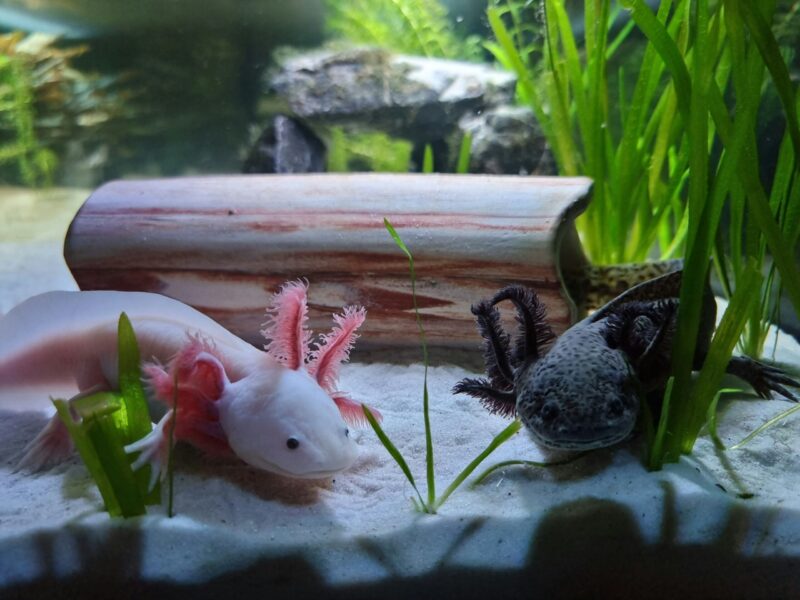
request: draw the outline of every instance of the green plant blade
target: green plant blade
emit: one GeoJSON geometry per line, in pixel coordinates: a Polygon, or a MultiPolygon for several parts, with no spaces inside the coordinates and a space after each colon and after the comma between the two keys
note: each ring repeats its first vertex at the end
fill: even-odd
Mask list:
{"type": "Polygon", "coordinates": [[[758,435],[779,422],[787,418],[800,410],[800,403],[786,410],[771,418],[754,430],[739,442],[729,447],[728,450],[735,450],[740,448],[746,444],[758,435]]]}
{"type": "Polygon", "coordinates": [[[174,454],[175,432],[178,416],[178,403],[179,399],[178,388],[178,373],[176,372],[173,377],[173,402],[172,406],[173,414],[168,433],[167,479],[168,493],[167,514],[170,519],[174,516],[174,454]]]}
{"type": "MultiPolygon", "coordinates": [[[[121,396],[121,410],[117,411],[114,417],[116,425],[121,430],[125,446],[147,436],[153,428],[145,393],[142,384],[140,354],[135,334],[129,317],[123,311],[118,322],[118,362],[119,384],[121,396]]],[[[149,464],[136,471],[136,478],[148,504],[159,504],[161,495],[160,483],[157,483],[153,490],[149,490],[151,471],[149,464]]],[[[135,461],[136,455],[130,455],[130,462],[135,461]]]]}
{"type": "Polygon", "coordinates": [[[412,288],[412,294],[413,306],[423,351],[424,372],[423,395],[423,412],[426,442],[426,467],[428,491],[428,503],[424,506],[434,507],[436,495],[435,490],[434,456],[429,413],[429,396],[427,383],[429,359],[425,332],[422,322],[417,300],[414,260],[412,254],[387,218],[383,218],[385,227],[397,245],[407,257],[409,262],[409,269],[412,288]]]}
{"type": "Polygon", "coordinates": [[[682,449],[684,453],[690,452],[706,418],[708,407],[720,386],[732,353],[746,322],[751,306],[759,297],[752,291],[760,288],[762,276],[755,264],[751,262],[729,304],[713,338],[706,358],[692,390],[693,402],[686,433],[683,438],[682,449]]]}
{"type": "Polygon", "coordinates": [[[420,504],[425,510],[428,506],[424,501],[417,487],[413,476],[407,463],[400,452],[385,433],[367,406],[362,403],[362,410],[370,425],[384,447],[400,468],[416,493],[420,504]]]}
{"type": "Polygon", "coordinates": [[[422,173],[429,174],[434,172],[434,163],[433,150],[431,144],[426,144],[424,149],[424,153],[422,169],[422,173]]]}
{"type": "Polygon", "coordinates": [[[98,487],[110,515],[128,517],[146,514],[144,496],[130,465],[129,458],[123,449],[122,434],[115,424],[114,413],[121,409],[121,395],[108,392],[102,392],[72,401],[71,407],[80,417],[79,424],[73,420],[69,404],[62,400],[53,400],[59,415],[66,426],[86,466],[98,487]]]}
{"type": "Polygon", "coordinates": [[[726,449],[724,444],[719,436],[717,425],[718,421],[717,416],[717,409],[720,398],[723,394],[732,393],[740,393],[742,390],[735,388],[724,388],[717,392],[709,405],[707,411],[706,416],[708,431],[710,437],[715,447],[719,450],[724,450],[726,449]]]}
{"type": "Polygon", "coordinates": [[[756,3],[746,0],[737,0],[741,15],[770,73],[787,117],[787,128],[793,143],[796,155],[800,156],[800,127],[796,110],[796,97],[787,66],[782,56],[777,42],[756,3]]]}
{"type": "Polygon", "coordinates": [[[687,68],[680,51],[666,28],[656,17],[643,0],[621,0],[621,4],[630,10],[631,16],[661,57],[665,65],[672,75],[677,95],[679,109],[688,124],[689,106],[689,101],[691,93],[691,79],[687,68]]]}
{"type": "Polygon", "coordinates": [[[665,442],[667,438],[667,426],[670,416],[672,395],[675,379],[672,375],[668,380],[666,384],[659,421],[656,429],[651,448],[648,454],[648,469],[652,471],[660,470],[663,466],[665,442]]]}
{"type": "Polygon", "coordinates": [[[456,168],[456,174],[465,174],[469,172],[469,168],[471,155],[472,135],[470,132],[465,132],[461,140],[456,168]]]}
{"type": "Polygon", "coordinates": [[[103,469],[113,489],[123,517],[129,517],[142,515],[146,513],[144,494],[137,480],[137,475],[130,467],[130,458],[125,452],[123,446],[120,442],[120,434],[111,415],[97,417],[93,419],[84,419],[84,428],[94,447],[103,469]]]}
{"type": "Polygon", "coordinates": [[[475,487],[482,484],[490,475],[497,471],[510,466],[519,466],[539,468],[545,468],[559,466],[571,463],[585,456],[589,452],[579,452],[562,460],[550,462],[543,462],[523,460],[508,460],[497,463],[488,468],[474,479],[470,487],[475,487]]]}
{"type": "Polygon", "coordinates": [[[99,491],[104,502],[106,509],[111,516],[122,516],[122,510],[114,492],[113,487],[104,470],[93,444],[80,423],[74,421],[67,401],[63,399],[51,399],[61,420],[65,426],[80,456],[99,491]]]}
{"type": "Polygon", "coordinates": [[[518,432],[521,426],[521,421],[515,420],[493,438],[489,445],[471,462],[460,472],[435,503],[435,508],[438,510],[450,496],[477,467],[495,450],[518,432]]]}

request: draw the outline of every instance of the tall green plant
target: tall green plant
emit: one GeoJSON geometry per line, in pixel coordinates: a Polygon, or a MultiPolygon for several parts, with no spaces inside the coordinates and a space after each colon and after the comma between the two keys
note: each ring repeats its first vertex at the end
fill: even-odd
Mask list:
{"type": "MultiPolygon", "coordinates": [[[[776,3],[767,1],[755,7],[744,0],[725,0],[711,7],[708,0],[693,0],[689,15],[690,35],[684,50],[642,0],[627,0],[633,19],[657,50],[669,70],[678,97],[679,117],[685,125],[690,168],[686,257],[672,361],[673,383],[659,429],[665,430],[663,445],[652,450],[650,464],[654,469],[691,451],[737,340],[754,308],[761,283],[762,242],[774,258],[776,270],[796,309],[800,313],[800,277],[792,260],[797,226],[787,215],[798,209],[784,204],[784,212],[771,203],[761,183],[755,134],[757,110],[767,71],[785,109],[787,135],[795,152],[800,148],[800,130],[797,118],[797,93],[789,82],[788,73],[769,28],[776,3]],[[735,264],[732,302],[712,341],[711,348],[696,384],[691,379],[696,343],[702,317],[700,293],[708,276],[708,259],[714,249],[721,214],[727,203],[734,223],[745,223],[748,230],[742,257],[730,255],[730,262],[735,264]],[[716,55],[724,55],[733,79],[728,96],[714,68],[716,55]],[[716,156],[708,154],[711,131],[723,149],[716,156]],[[725,104],[725,97],[731,98],[731,107],[725,104]]],[[[800,167],[796,164],[778,169],[781,176],[798,177],[800,167]]],[[[727,277],[725,256],[718,248],[717,259],[723,266],[723,277],[727,277]]]]}
{"type": "Polygon", "coordinates": [[[50,184],[56,164],[55,154],[40,144],[35,129],[35,115],[33,82],[30,73],[25,64],[20,58],[7,54],[0,54],[0,132],[9,132],[5,135],[0,135],[0,164],[16,164],[19,180],[26,185],[31,186],[50,184]]]}
{"type": "Polygon", "coordinates": [[[673,346],[673,372],[658,427],[650,423],[653,439],[649,462],[653,469],[691,450],[737,339],[747,326],[743,343],[747,352],[756,356],[761,350],[768,317],[774,314],[776,291],[782,285],[800,313],[800,277],[792,260],[800,229],[800,136],[797,94],[771,28],[776,1],[755,3],[744,0],[663,0],[654,13],[643,0],[620,0],[620,5],[629,11],[630,22],[612,37],[617,5],[608,0],[594,0],[584,3],[584,48],[579,48],[562,0],[545,0],[542,58],[534,67],[527,60],[531,52],[519,47],[519,26],[510,8],[521,0],[497,0],[487,13],[497,42],[488,45],[499,61],[517,73],[519,98],[533,108],[553,149],[561,174],[585,174],[594,178],[594,201],[578,225],[591,258],[598,262],[639,261],[657,249],[662,257],[684,252],[685,262],[677,331],[673,346]],[[690,379],[702,313],[702,293],[709,275],[709,258],[713,254],[719,275],[731,301],[696,384],[690,379]],[[786,129],[772,185],[764,188],[755,134],[757,117],[767,83],[780,100],[786,119],[786,129]],[[632,88],[621,74],[616,90],[610,83],[610,62],[635,23],[648,41],[632,88]],[[718,227],[725,211],[731,220],[727,235],[718,227]],[[769,254],[774,262],[763,279],[760,275],[769,254]],[[619,127],[615,127],[613,107],[617,107],[619,127]]]}
{"type": "Polygon", "coordinates": [[[415,266],[412,254],[389,221],[384,217],[384,224],[391,237],[408,259],[414,311],[422,348],[424,368],[423,391],[423,415],[425,432],[427,495],[424,499],[417,486],[416,481],[405,459],[381,427],[366,405],[362,405],[364,414],[383,446],[398,465],[415,491],[416,496],[413,500],[414,507],[421,512],[435,514],[450,496],[483,461],[498,447],[513,436],[521,428],[521,423],[516,419],[492,439],[488,446],[459,473],[441,495],[436,495],[435,467],[429,410],[429,396],[427,384],[428,366],[428,351],[425,331],[417,304],[415,266]]]}
{"type": "MultiPolygon", "coordinates": [[[[687,222],[684,197],[689,165],[683,130],[676,114],[677,98],[674,83],[665,77],[665,64],[652,43],[647,46],[632,86],[621,66],[615,87],[610,76],[612,60],[632,29],[630,22],[612,36],[612,28],[619,14],[619,7],[608,0],[585,2],[583,47],[579,46],[563,1],[543,0],[541,50],[537,55],[527,32],[521,0],[496,0],[486,13],[496,41],[486,45],[500,63],[517,73],[519,99],[532,108],[552,149],[561,175],[589,175],[594,181],[593,201],[577,225],[588,253],[596,263],[640,261],[648,257],[657,243],[661,258],[671,257],[682,251],[687,222]],[[530,58],[540,55],[540,59],[533,64],[530,58]]],[[[689,0],[679,0],[672,11],[672,1],[661,2],[657,17],[681,48],[686,46],[689,0]]]]}

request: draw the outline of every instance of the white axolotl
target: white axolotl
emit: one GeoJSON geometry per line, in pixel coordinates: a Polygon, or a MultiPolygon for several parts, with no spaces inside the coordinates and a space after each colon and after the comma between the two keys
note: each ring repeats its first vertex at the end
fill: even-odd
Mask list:
{"type": "MultiPolygon", "coordinates": [[[[292,477],[321,478],[350,467],[358,454],[347,425],[359,422],[363,417],[360,405],[336,389],[339,365],[347,359],[367,312],[361,307],[345,307],[343,314],[334,315],[335,327],[312,347],[311,334],[307,329],[307,285],[298,281],[285,284],[271,300],[263,333],[268,341],[263,351],[238,338],[216,322],[185,304],[158,294],[114,291],[50,292],[27,299],[0,319],[0,386],[55,383],[73,378],[81,395],[117,387],[117,321],[123,310],[132,322],[142,357],[154,360],[142,367],[151,396],[172,407],[176,377],[178,402],[174,440],[184,440],[212,454],[234,454],[254,467],[292,477]]],[[[30,445],[18,466],[34,470],[66,458],[73,447],[63,424],[56,415],[30,445]]],[[[170,408],[148,436],[126,447],[127,452],[141,451],[134,468],[150,463],[153,467],[153,484],[165,461],[169,427],[174,411],[170,408]]]]}

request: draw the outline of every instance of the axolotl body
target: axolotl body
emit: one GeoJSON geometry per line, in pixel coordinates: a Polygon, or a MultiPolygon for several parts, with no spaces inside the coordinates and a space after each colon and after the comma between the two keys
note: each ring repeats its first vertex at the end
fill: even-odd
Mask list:
{"type": "MultiPolygon", "coordinates": [[[[336,389],[339,365],[346,360],[366,315],[363,308],[346,307],[343,314],[333,316],[337,325],[312,348],[311,333],[306,330],[307,311],[306,284],[292,281],[273,296],[263,333],[269,341],[263,351],[239,338],[208,317],[181,302],[153,293],[104,291],[45,293],[23,302],[0,319],[0,386],[53,383],[73,379],[80,395],[117,387],[117,321],[123,310],[131,320],[143,359],[152,360],[142,368],[151,395],[171,408],[148,436],[126,448],[129,452],[142,451],[135,466],[150,462],[158,473],[166,454],[168,424],[174,416],[173,397],[178,399],[174,440],[185,440],[212,454],[234,454],[253,466],[287,476],[307,478],[323,477],[350,467],[357,455],[357,446],[349,434],[348,423],[358,422],[361,407],[336,389]]],[[[35,469],[64,458],[72,449],[64,427],[55,416],[31,445],[19,465],[35,469]]]]}
{"type": "MultiPolygon", "coordinates": [[[[630,437],[638,420],[642,399],[659,398],[670,373],[670,360],[676,326],[682,271],[678,270],[638,284],[619,295],[557,338],[547,323],[545,309],[533,290],[517,285],[507,286],[494,296],[471,307],[484,342],[484,356],[488,378],[466,378],[454,387],[454,393],[464,393],[480,399],[491,412],[507,415],[517,414],[535,440],[545,447],[569,450],[587,450],[614,445],[630,437]],[[503,330],[496,304],[510,300],[517,309],[520,331],[512,347],[510,335],[503,330]]],[[[800,383],[778,368],[744,356],[734,356],[725,370],[749,383],[759,396],[766,398],[774,392],[793,402],[798,400],[785,386],[800,387],[800,383]]],[[[707,283],[700,293],[701,317],[694,353],[694,369],[701,369],[707,354],[715,324],[716,306],[710,287],[707,283]]]]}

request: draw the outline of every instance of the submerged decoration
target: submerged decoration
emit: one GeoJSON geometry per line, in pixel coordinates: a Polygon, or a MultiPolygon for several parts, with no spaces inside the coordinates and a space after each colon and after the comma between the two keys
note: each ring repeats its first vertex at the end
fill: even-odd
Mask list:
{"type": "MultiPolygon", "coordinates": [[[[126,447],[127,452],[142,452],[133,466],[152,465],[151,487],[164,466],[177,398],[174,440],[184,440],[212,454],[233,454],[255,467],[292,477],[319,478],[350,467],[358,453],[345,422],[358,422],[362,408],[337,389],[338,369],[347,358],[367,313],[361,307],[346,307],[342,315],[334,315],[335,328],[311,347],[311,334],[307,329],[307,285],[298,281],[285,284],[269,303],[267,327],[261,332],[269,339],[265,352],[251,346],[199,312],[175,300],[155,294],[131,292],[52,292],[31,298],[15,308],[0,321],[0,381],[2,385],[41,383],[67,377],[75,378],[82,396],[101,390],[118,389],[116,316],[125,311],[133,322],[142,355],[158,361],[168,361],[166,369],[155,363],[143,367],[154,397],[171,407],[151,433],[126,447]]],[[[30,445],[19,466],[36,469],[66,457],[72,451],[66,429],[57,415],[30,445]]]]}
{"type": "MultiPolygon", "coordinates": [[[[510,286],[471,308],[484,341],[484,355],[488,379],[463,378],[454,388],[454,393],[464,393],[480,399],[490,411],[508,415],[518,414],[536,441],[547,447],[574,450],[585,450],[610,446],[628,438],[638,419],[642,396],[660,398],[670,373],[670,358],[678,311],[678,297],[682,276],[680,269],[631,288],[567,331],[546,351],[555,336],[545,319],[545,309],[533,291],[521,286],[510,286]],[[514,302],[521,328],[512,351],[510,336],[502,330],[497,304],[506,300],[514,302]]],[[[760,397],[767,398],[773,391],[792,401],[798,401],[784,386],[800,387],[800,383],[779,369],[744,356],[736,356],[727,363],[726,371],[746,381],[760,397]]],[[[695,350],[695,370],[702,367],[708,353],[717,307],[707,285],[702,300],[702,322],[695,350]]]]}

